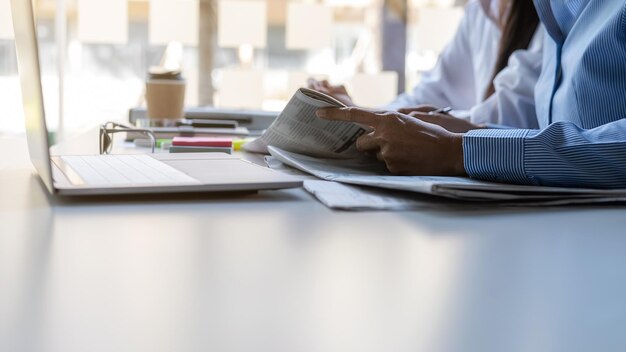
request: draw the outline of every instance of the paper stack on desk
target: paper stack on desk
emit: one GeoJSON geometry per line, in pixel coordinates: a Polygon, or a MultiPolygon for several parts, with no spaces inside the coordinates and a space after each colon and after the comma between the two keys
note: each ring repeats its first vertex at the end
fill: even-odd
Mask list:
{"type": "Polygon", "coordinates": [[[172,145],[169,149],[169,153],[213,153],[218,152],[232,154],[233,144],[233,140],[230,138],[204,137],[174,137],[172,141],[172,145]]]}
{"type": "Polygon", "coordinates": [[[378,188],[357,186],[336,182],[317,180],[306,180],[304,183],[304,188],[321,202],[330,208],[345,210],[391,210],[398,211],[423,209],[432,207],[434,202],[433,198],[423,199],[419,198],[415,193],[392,191],[384,189],[378,188]]]}
{"type": "MultiPolygon", "coordinates": [[[[197,128],[190,126],[181,126],[177,127],[148,127],[154,134],[157,139],[171,139],[178,136],[185,136],[190,137],[194,136],[199,137],[203,136],[207,137],[216,136],[239,137],[247,137],[249,133],[248,129],[243,127],[231,128],[197,128]]],[[[145,138],[145,136],[139,133],[129,132],[127,136],[127,140],[132,140],[141,138],[145,138]]]]}
{"type": "Polygon", "coordinates": [[[412,192],[468,201],[499,202],[520,205],[554,205],[588,203],[626,202],[626,189],[611,190],[547,187],[515,185],[487,182],[458,177],[397,176],[390,175],[383,164],[377,160],[364,158],[343,160],[316,158],[290,152],[271,146],[268,149],[272,156],[290,166],[313,175],[327,181],[333,181],[349,184],[412,192]]]}

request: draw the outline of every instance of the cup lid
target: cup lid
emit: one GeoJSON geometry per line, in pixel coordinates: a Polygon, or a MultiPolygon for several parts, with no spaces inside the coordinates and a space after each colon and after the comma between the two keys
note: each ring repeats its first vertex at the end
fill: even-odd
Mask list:
{"type": "Polygon", "coordinates": [[[177,80],[182,80],[182,74],[181,70],[172,70],[159,66],[153,66],[149,68],[148,74],[150,79],[154,79],[177,80]]]}

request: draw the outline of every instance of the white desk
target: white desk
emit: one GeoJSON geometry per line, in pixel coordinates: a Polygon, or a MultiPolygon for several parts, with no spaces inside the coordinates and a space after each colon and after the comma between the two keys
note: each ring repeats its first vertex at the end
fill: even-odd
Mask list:
{"type": "Polygon", "coordinates": [[[47,196],[27,163],[24,139],[0,139],[3,161],[0,176],[0,351],[14,352],[157,351],[325,351],[428,351],[498,352],[533,351],[626,351],[626,207],[588,207],[537,209],[481,209],[473,205],[454,205],[416,212],[333,212],[318,203],[302,190],[264,192],[251,196],[160,199],[151,198],[81,202],[58,201],[47,196]]]}

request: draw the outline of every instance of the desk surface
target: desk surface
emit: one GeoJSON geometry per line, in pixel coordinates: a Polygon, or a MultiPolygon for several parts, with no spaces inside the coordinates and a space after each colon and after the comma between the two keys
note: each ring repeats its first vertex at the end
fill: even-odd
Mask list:
{"type": "Polygon", "coordinates": [[[590,207],[519,209],[490,208],[455,204],[410,212],[338,212],[327,209],[302,190],[275,191],[237,197],[151,198],[81,202],[56,200],[47,196],[28,163],[24,140],[3,138],[0,178],[0,351],[306,351],[481,351],[626,351],[626,207],[590,207]]]}

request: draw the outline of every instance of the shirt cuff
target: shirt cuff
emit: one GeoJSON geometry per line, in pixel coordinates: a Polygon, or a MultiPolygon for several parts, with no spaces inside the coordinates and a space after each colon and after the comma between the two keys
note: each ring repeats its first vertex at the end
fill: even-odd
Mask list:
{"type": "Polygon", "coordinates": [[[467,132],[463,138],[464,164],[467,174],[472,178],[504,183],[527,184],[534,184],[533,179],[526,176],[524,165],[524,151],[526,138],[537,133],[533,130],[515,129],[506,130],[500,129],[484,129],[467,132]]]}

